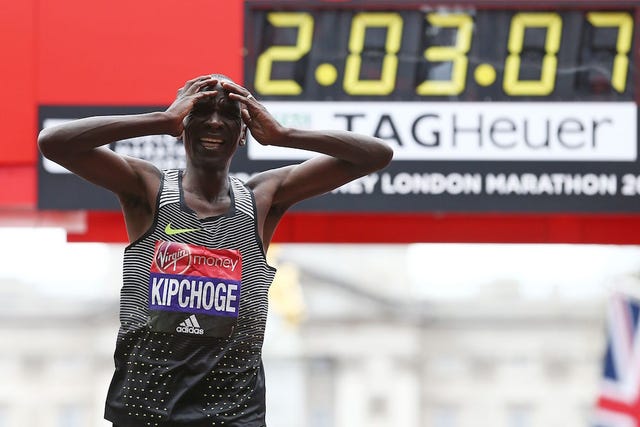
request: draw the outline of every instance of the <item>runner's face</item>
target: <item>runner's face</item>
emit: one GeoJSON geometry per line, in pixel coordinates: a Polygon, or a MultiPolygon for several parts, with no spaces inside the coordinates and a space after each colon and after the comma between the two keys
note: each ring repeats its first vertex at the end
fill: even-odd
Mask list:
{"type": "Polygon", "coordinates": [[[228,98],[227,94],[219,83],[214,87],[208,87],[204,90],[217,90],[218,94],[214,97],[204,99],[196,103],[191,111],[185,119],[184,128],[184,141],[187,154],[193,162],[208,161],[207,159],[228,159],[232,157],[240,141],[244,136],[241,115],[241,109],[239,103],[228,98]]]}

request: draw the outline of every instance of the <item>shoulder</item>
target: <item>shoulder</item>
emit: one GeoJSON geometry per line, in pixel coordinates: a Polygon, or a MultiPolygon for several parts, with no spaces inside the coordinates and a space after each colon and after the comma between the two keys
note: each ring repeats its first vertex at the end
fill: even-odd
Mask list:
{"type": "Polygon", "coordinates": [[[290,165],[282,167],[268,170],[255,174],[245,182],[245,185],[253,192],[257,199],[263,199],[263,201],[271,201],[282,183],[293,169],[295,165],[290,165]]]}
{"type": "MultiPolygon", "coordinates": [[[[290,165],[284,167],[267,170],[254,175],[245,184],[253,193],[259,218],[263,219],[263,222],[270,223],[269,218],[276,224],[288,209],[290,205],[278,201],[278,193],[289,175],[296,165],[290,165]]],[[[275,230],[275,225],[272,225],[275,230]]]]}
{"type": "Polygon", "coordinates": [[[124,191],[118,195],[120,199],[124,204],[145,205],[149,208],[153,206],[156,195],[164,175],[160,169],[150,162],[132,157],[124,156],[124,160],[127,162],[134,173],[138,182],[138,186],[132,186],[128,191],[124,191]]]}
{"type": "Polygon", "coordinates": [[[278,191],[289,174],[293,171],[294,166],[286,166],[261,172],[251,177],[244,185],[253,192],[257,214],[257,221],[258,231],[263,243],[265,250],[269,247],[271,239],[280,220],[290,206],[276,202],[277,195],[278,191]]]}
{"type": "Polygon", "coordinates": [[[137,173],[139,175],[144,177],[145,176],[152,179],[160,179],[164,173],[159,168],[149,161],[133,157],[127,156],[122,156],[125,160],[137,173]]]}

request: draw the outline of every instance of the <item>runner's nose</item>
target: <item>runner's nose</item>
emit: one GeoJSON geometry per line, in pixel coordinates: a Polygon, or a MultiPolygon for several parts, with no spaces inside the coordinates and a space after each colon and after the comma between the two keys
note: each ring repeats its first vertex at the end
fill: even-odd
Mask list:
{"type": "Polygon", "coordinates": [[[213,128],[219,128],[223,126],[222,118],[219,112],[215,111],[211,113],[206,122],[207,125],[213,128]]]}

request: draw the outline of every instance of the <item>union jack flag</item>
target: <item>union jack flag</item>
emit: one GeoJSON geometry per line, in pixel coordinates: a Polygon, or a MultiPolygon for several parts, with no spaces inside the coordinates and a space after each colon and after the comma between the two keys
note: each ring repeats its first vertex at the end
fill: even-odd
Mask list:
{"type": "Polygon", "coordinates": [[[616,294],[611,297],[607,317],[607,346],[603,365],[603,379],[595,413],[596,427],[640,427],[640,301],[621,294],[616,294]]]}

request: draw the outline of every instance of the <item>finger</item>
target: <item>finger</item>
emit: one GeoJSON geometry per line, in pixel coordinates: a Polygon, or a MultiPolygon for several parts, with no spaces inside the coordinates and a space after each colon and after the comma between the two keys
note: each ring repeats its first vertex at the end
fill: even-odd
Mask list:
{"type": "Polygon", "coordinates": [[[195,94],[195,99],[196,101],[208,98],[213,98],[218,94],[218,90],[204,90],[206,91],[197,92],[196,96],[195,94]]]}
{"type": "Polygon", "coordinates": [[[188,81],[187,80],[187,84],[192,84],[199,81],[208,79],[213,77],[210,75],[203,75],[194,78],[188,81]]]}
{"type": "Polygon", "coordinates": [[[242,109],[241,111],[241,115],[243,120],[248,127],[251,123],[252,119],[247,109],[242,109]]]}
{"type": "Polygon", "coordinates": [[[209,77],[209,78],[198,82],[194,84],[194,87],[196,92],[200,91],[204,88],[209,87],[207,86],[215,87],[218,83],[218,79],[213,77],[209,77]]]}
{"type": "Polygon", "coordinates": [[[205,78],[196,82],[195,82],[193,86],[199,90],[203,87],[208,86],[214,86],[218,83],[218,79],[211,76],[209,76],[205,78]]]}
{"type": "Polygon", "coordinates": [[[227,81],[225,81],[221,83],[223,87],[227,90],[231,91],[231,93],[236,93],[243,96],[248,97],[251,93],[245,88],[235,83],[227,81]]]}
{"type": "Polygon", "coordinates": [[[214,85],[217,83],[217,79],[214,78],[210,75],[204,75],[206,76],[201,76],[191,80],[186,84],[184,88],[184,92],[188,92],[193,93],[199,91],[203,86],[210,85],[214,85]]]}
{"type": "Polygon", "coordinates": [[[196,77],[187,81],[184,86],[183,89],[185,89],[185,90],[192,86],[193,84],[204,79],[209,76],[198,76],[200,77],[196,77]]]}
{"type": "Polygon", "coordinates": [[[230,92],[228,96],[229,96],[230,99],[238,101],[248,106],[248,105],[252,105],[252,103],[258,104],[257,100],[249,92],[247,95],[243,95],[236,93],[230,92]]]}

